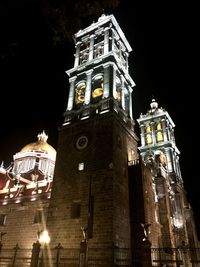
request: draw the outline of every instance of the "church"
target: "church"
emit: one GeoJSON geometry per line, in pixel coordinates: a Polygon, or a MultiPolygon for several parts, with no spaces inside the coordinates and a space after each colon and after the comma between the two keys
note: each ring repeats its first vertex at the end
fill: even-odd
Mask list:
{"type": "Polygon", "coordinates": [[[0,165],[0,266],[15,266],[26,267],[47,266],[90,267],[100,266],[104,267],[119,266],[128,267],[175,266],[200,267],[200,250],[192,208],[187,200],[179,162],[179,152],[174,135],[175,125],[169,113],[153,99],[145,114],[141,114],[139,118],[133,118],[135,84],[129,73],[129,64],[128,59],[132,49],[114,16],[103,14],[98,20],[74,35],[75,49],[74,67],[66,71],[69,78],[69,94],[63,121],[58,130],[58,145],[56,149],[47,143],[48,137],[45,131],[37,134],[37,141],[26,145],[13,156],[13,162],[8,166],[0,165]],[[136,122],[140,129],[140,137],[136,133],[135,128],[136,122]]]}

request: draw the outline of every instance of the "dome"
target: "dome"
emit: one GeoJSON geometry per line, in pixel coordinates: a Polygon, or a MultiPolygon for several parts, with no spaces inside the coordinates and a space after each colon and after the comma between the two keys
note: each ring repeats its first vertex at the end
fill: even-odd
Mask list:
{"type": "Polygon", "coordinates": [[[48,136],[46,135],[44,131],[42,133],[38,134],[38,140],[39,141],[28,144],[21,149],[20,153],[28,152],[33,151],[37,151],[45,153],[52,154],[56,155],[56,151],[52,146],[47,143],[48,136]]]}

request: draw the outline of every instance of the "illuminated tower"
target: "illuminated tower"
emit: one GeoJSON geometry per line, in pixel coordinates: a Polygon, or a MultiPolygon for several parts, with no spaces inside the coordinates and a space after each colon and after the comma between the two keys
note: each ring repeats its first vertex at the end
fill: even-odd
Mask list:
{"type": "MultiPolygon", "coordinates": [[[[157,226],[161,226],[157,236],[153,235],[151,237],[151,244],[158,247],[171,247],[175,248],[186,247],[197,247],[197,238],[194,221],[191,208],[186,199],[186,194],[183,185],[179,162],[179,155],[180,153],[175,143],[174,130],[175,125],[167,111],[159,107],[157,102],[153,99],[150,105],[150,109],[145,115],[141,114],[138,120],[141,134],[141,146],[139,147],[140,153],[144,166],[149,169],[152,176],[152,188],[154,189],[155,201],[155,207],[157,226]]],[[[187,258],[182,260],[187,262],[187,258]]]]}
{"type": "Polygon", "coordinates": [[[93,249],[98,248],[92,255],[94,263],[101,262],[103,266],[113,266],[119,255],[113,252],[123,250],[126,255],[124,259],[126,262],[130,257],[130,229],[129,206],[128,166],[133,164],[138,157],[137,150],[137,138],[134,131],[134,122],[132,118],[132,88],[135,84],[129,75],[128,58],[131,48],[128,42],[113,15],[102,15],[97,22],[78,32],[74,36],[76,51],[75,56],[74,67],[66,72],[69,76],[70,87],[66,111],[64,115],[64,122],[59,131],[59,135],[55,173],[47,225],[52,241],[55,245],[59,242],[66,248],[79,249],[81,240],[85,238],[89,241],[89,262],[93,261],[90,257],[93,249]]]}

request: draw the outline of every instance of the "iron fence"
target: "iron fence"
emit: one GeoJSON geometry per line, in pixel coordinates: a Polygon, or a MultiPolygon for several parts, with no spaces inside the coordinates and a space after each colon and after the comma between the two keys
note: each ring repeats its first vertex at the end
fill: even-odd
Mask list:
{"type": "Polygon", "coordinates": [[[167,247],[165,248],[151,248],[151,256],[152,266],[167,266],[165,267],[171,266],[175,266],[180,267],[178,266],[189,267],[200,267],[200,248],[186,248],[188,247],[172,248],[167,247]]]}
{"type": "MultiPolygon", "coordinates": [[[[37,259],[33,262],[33,249],[24,249],[20,248],[17,244],[14,248],[10,249],[1,248],[0,253],[0,267],[87,267],[112,267],[110,266],[119,267],[134,267],[143,266],[142,264],[144,259],[138,258],[137,264],[132,258],[133,254],[130,249],[110,248],[88,248],[87,259],[87,265],[81,265],[81,256],[80,249],[76,248],[64,248],[59,244],[55,248],[51,249],[44,248],[40,248],[37,259]]],[[[173,266],[177,267],[181,266],[186,267],[200,267],[200,248],[150,248],[151,259],[151,263],[146,266],[159,267],[169,267],[173,266]]]]}

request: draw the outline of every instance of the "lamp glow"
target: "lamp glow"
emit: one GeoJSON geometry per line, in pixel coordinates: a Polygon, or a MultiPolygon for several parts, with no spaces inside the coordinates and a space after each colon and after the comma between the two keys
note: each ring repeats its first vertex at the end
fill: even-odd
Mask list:
{"type": "Polygon", "coordinates": [[[43,244],[48,244],[50,242],[50,238],[47,230],[44,230],[44,231],[40,233],[39,240],[40,243],[43,244]]]}

